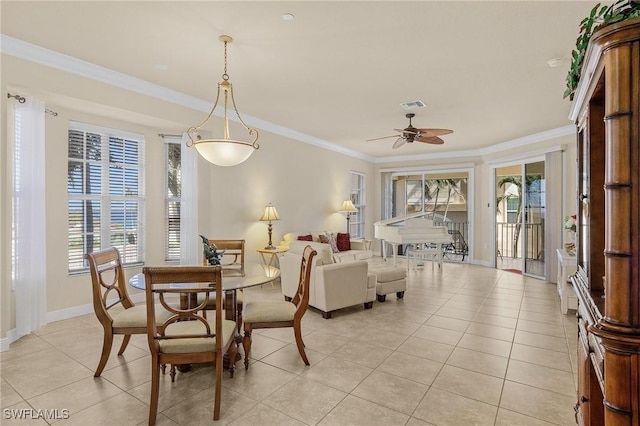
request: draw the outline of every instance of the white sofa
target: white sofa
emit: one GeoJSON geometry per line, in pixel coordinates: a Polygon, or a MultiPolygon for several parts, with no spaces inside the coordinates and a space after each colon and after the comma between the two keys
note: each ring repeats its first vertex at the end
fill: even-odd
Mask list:
{"type": "Polygon", "coordinates": [[[300,275],[300,266],[304,247],[310,244],[318,253],[313,260],[311,266],[310,291],[309,304],[322,312],[323,318],[331,318],[333,311],[362,303],[366,309],[371,308],[376,297],[376,276],[368,271],[368,263],[358,258],[367,255],[366,253],[349,253],[337,258],[341,261],[336,263],[330,245],[325,243],[292,240],[288,242],[288,250],[280,258],[281,279],[282,291],[285,297],[293,298],[297,289],[300,275]]]}
{"type": "MultiPolygon", "coordinates": [[[[331,257],[334,263],[339,263],[352,262],[358,260],[367,260],[373,258],[373,253],[370,249],[370,241],[362,239],[350,239],[350,250],[341,251],[336,253],[331,253],[331,257]]],[[[296,233],[291,232],[284,235],[283,240],[278,247],[284,247],[288,248],[290,243],[297,240],[298,235],[311,235],[313,239],[313,242],[319,242],[319,236],[326,233],[324,232],[318,232],[296,233]]]]}

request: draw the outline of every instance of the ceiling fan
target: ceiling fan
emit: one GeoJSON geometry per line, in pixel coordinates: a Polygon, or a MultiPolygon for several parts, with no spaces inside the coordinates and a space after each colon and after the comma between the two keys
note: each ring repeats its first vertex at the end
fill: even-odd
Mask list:
{"type": "Polygon", "coordinates": [[[440,136],[452,133],[454,131],[447,129],[423,128],[417,128],[413,126],[411,121],[415,114],[413,113],[407,113],[406,116],[409,120],[409,126],[403,129],[394,129],[395,131],[400,132],[400,134],[366,140],[368,141],[372,141],[395,137],[398,138],[393,145],[393,149],[398,148],[406,143],[421,142],[429,144],[443,144],[444,142],[439,136],[440,136]]]}

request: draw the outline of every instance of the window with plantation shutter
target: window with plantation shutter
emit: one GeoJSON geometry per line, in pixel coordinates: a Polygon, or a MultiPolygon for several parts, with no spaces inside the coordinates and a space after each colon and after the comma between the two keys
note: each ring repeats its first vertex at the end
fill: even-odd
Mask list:
{"type": "Polygon", "coordinates": [[[111,246],[119,249],[124,264],[132,264],[141,263],[144,258],[144,248],[141,240],[143,224],[144,198],[142,182],[143,172],[143,157],[144,139],[142,135],[80,123],[71,122],[68,137],[68,227],[69,272],[81,272],[88,268],[85,256],[93,251],[111,246]]]}
{"type": "Polygon", "coordinates": [[[364,233],[365,195],[365,180],[366,176],[362,173],[351,171],[350,173],[351,183],[350,198],[357,210],[357,212],[353,213],[350,218],[350,227],[349,231],[351,238],[364,238],[364,233]]]}
{"type": "Polygon", "coordinates": [[[180,235],[181,181],[181,138],[176,137],[164,136],[165,143],[166,185],[165,216],[166,226],[165,225],[166,233],[165,259],[168,261],[180,261],[180,235]]]}

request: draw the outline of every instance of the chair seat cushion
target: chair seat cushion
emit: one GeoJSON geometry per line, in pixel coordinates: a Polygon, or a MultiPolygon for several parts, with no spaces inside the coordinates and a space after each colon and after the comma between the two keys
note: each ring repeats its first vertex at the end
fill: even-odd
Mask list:
{"type": "MultiPolygon", "coordinates": [[[[187,353],[210,352],[215,351],[215,338],[199,337],[194,338],[172,339],[159,339],[160,352],[165,353],[187,353]]],[[[207,332],[203,323],[199,321],[180,321],[170,324],[165,331],[165,335],[170,336],[197,334],[203,334],[207,332]]],[[[235,336],[236,322],[228,320],[223,320],[222,327],[222,334],[223,341],[222,346],[224,347],[225,343],[235,336]]],[[[215,332],[215,319],[208,321],[212,333],[215,332]]]]}
{"type": "Polygon", "coordinates": [[[262,322],[293,321],[296,307],[293,303],[284,301],[260,301],[258,302],[250,302],[245,305],[244,309],[243,320],[245,323],[262,322]]]}
{"type": "MultiPolygon", "coordinates": [[[[116,328],[124,328],[122,327],[130,328],[141,327],[145,328],[147,324],[147,316],[146,305],[136,305],[114,315],[113,316],[113,322],[112,326],[116,328]]],[[[162,305],[156,304],[155,308],[156,324],[160,325],[168,318],[172,315],[162,305]]]]}

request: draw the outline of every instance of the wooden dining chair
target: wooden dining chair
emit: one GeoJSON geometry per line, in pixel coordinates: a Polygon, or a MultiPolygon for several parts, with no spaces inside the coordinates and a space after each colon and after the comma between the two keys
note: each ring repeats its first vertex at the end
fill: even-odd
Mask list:
{"type": "Polygon", "coordinates": [[[147,320],[155,317],[156,302],[172,314],[159,328],[147,325],[147,335],[151,354],[152,374],[149,419],[149,425],[155,425],[158,406],[160,369],[161,364],[186,364],[215,362],[215,382],[213,420],[218,420],[220,416],[221,386],[223,367],[223,354],[228,351],[231,357],[235,357],[236,347],[234,340],[236,333],[236,322],[223,319],[222,298],[215,298],[215,318],[208,319],[203,316],[203,308],[209,301],[209,297],[213,292],[222,291],[222,275],[220,266],[171,266],[167,267],[144,267],[147,320]],[[174,295],[206,294],[204,300],[195,306],[183,308],[172,306],[169,302],[174,295]]]}
{"type": "MultiPolygon", "coordinates": [[[[147,313],[144,305],[135,305],[129,296],[125,280],[123,268],[119,251],[112,247],[90,253],[86,255],[89,265],[92,284],[92,297],[95,314],[103,328],[104,334],[102,352],[94,377],[100,376],[108,360],[115,335],[120,334],[124,336],[121,346],[118,352],[118,356],[122,355],[128,345],[132,334],[145,334],[147,330],[147,313]]],[[[171,315],[167,311],[158,309],[155,318],[155,324],[161,324],[171,315]]]]}
{"type": "MultiPolygon", "coordinates": [[[[245,240],[238,240],[228,239],[224,240],[214,239],[208,239],[209,244],[215,244],[218,250],[225,250],[221,260],[221,265],[224,276],[235,276],[237,275],[244,276],[245,272],[245,240]]],[[[243,292],[240,290],[236,292],[236,315],[238,327],[238,333],[241,332],[243,305],[243,292]]],[[[206,307],[207,310],[214,310],[215,296],[212,294],[206,307]]],[[[203,256],[203,265],[208,265],[207,259],[203,256]]],[[[227,309],[231,308],[223,305],[227,309]]],[[[203,299],[200,297],[199,302],[203,299]]]]}
{"type": "MultiPolygon", "coordinates": [[[[218,250],[224,250],[224,252],[221,260],[221,264],[224,274],[229,276],[236,275],[244,276],[245,260],[245,240],[241,239],[237,240],[233,239],[208,239],[209,244],[214,244],[218,250]]],[[[203,264],[207,264],[207,259],[203,256],[203,264]]]]}
{"type": "Polygon", "coordinates": [[[307,309],[309,302],[309,290],[312,258],[318,253],[310,246],[306,246],[303,253],[300,270],[299,284],[295,295],[291,301],[282,300],[268,301],[257,301],[249,302],[245,305],[243,318],[244,322],[244,329],[243,346],[245,354],[245,370],[248,369],[248,362],[252,344],[251,335],[253,329],[274,328],[293,327],[297,347],[300,355],[306,365],[310,365],[304,347],[301,330],[301,321],[307,309]]]}

